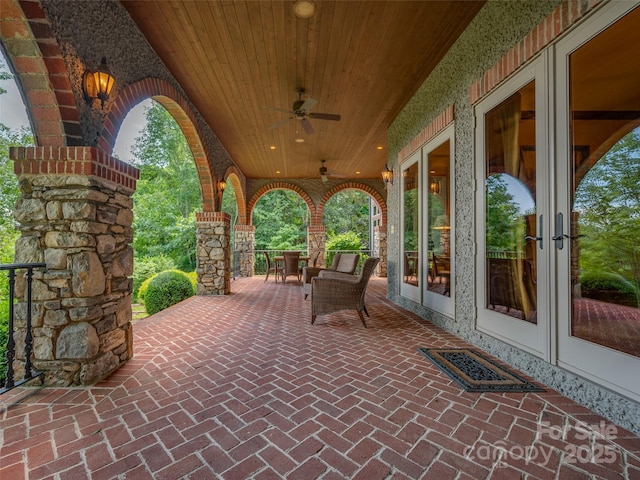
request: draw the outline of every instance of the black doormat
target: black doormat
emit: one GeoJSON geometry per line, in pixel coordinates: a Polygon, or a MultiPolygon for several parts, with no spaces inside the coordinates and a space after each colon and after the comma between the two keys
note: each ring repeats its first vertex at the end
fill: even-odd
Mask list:
{"type": "Polygon", "coordinates": [[[508,370],[475,350],[464,348],[448,348],[438,349],[418,348],[419,352],[432,361],[455,382],[465,390],[471,392],[541,392],[545,390],[531,383],[512,371],[508,370]]]}

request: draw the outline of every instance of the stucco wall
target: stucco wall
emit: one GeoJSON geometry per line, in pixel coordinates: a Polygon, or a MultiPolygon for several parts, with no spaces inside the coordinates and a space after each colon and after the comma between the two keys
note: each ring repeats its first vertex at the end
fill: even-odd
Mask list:
{"type": "Polygon", "coordinates": [[[449,105],[454,104],[455,120],[455,178],[456,238],[455,319],[447,318],[399,295],[400,267],[400,199],[399,182],[394,185],[388,195],[388,242],[389,254],[388,277],[388,295],[391,300],[477,346],[620,425],[640,435],[640,405],[506,344],[474,329],[475,289],[474,222],[469,220],[475,218],[474,201],[474,149],[473,110],[469,100],[469,88],[513,46],[555,9],[562,2],[533,0],[513,2],[489,1],[393,123],[389,130],[389,164],[396,166],[399,151],[449,105]]]}

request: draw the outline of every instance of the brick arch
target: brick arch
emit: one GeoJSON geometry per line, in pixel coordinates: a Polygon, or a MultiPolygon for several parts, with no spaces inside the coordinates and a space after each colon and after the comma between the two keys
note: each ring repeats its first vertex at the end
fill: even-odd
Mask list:
{"type": "Polygon", "coordinates": [[[99,148],[111,155],[119,131],[124,120],[129,111],[143,100],[151,98],[161,104],[172,116],[180,127],[186,139],[195,161],[202,192],[203,212],[215,212],[215,173],[209,161],[209,157],[202,141],[202,135],[192,108],[174,86],[163,80],[155,78],[147,78],[126,86],[119,92],[104,123],[104,129],[98,141],[99,148]]]}
{"type": "Polygon", "coordinates": [[[0,22],[0,30],[8,58],[12,64],[18,85],[21,90],[33,131],[36,146],[77,146],[83,143],[79,113],[61,50],[54,36],[49,22],[39,0],[26,1],[10,0],[3,0],[0,22]],[[27,90],[23,85],[30,85],[27,90]]]}
{"type": "Polygon", "coordinates": [[[322,225],[322,219],[324,207],[329,199],[338,192],[348,189],[355,189],[368,194],[375,200],[379,207],[381,212],[381,225],[386,226],[387,224],[387,207],[385,199],[374,189],[368,185],[356,182],[346,182],[332,188],[325,193],[317,209],[316,216],[312,221],[312,225],[322,225]]]}
{"type": "Polygon", "coordinates": [[[235,166],[230,166],[225,173],[224,176],[227,182],[231,182],[234,190],[238,212],[237,224],[242,225],[247,225],[247,215],[245,191],[243,190],[241,181],[240,180],[241,174],[235,166]]]}
{"type": "Polygon", "coordinates": [[[247,217],[249,221],[249,224],[252,224],[252,213],[253,209],[260,198],[270,191],[281,189],[291,190],[298,194],[306,203],[310,213],[310,218],[313,219],[316,215],[316,208],[312,200],[307,193],[298,186],[287,182],[276,181],[265,185],[255,192],[247,206],[247,217]]]}

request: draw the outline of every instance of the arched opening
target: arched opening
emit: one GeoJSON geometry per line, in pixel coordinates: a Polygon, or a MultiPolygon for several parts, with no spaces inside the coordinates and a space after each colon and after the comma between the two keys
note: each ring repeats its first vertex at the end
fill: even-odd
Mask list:
{"type": "Polygon", "coordinates": [[[325,264],[330,266],[336,253],[359,253],[363,260],[372,254],[374,240],[373,235],[374,216],[377,204],[369,194],[354,188],[340,190],[333,195],[324,203],[322,211],[323,215],[322,222],[326,230],[326,252],[325,264]]]}
{"type": "Polygon", "coordinates": [[[254,273],[258,275],[267,274],[267,262],[265,252],[272,258],[286,251],[298,251],[307,254],[307,230],[310,220],[310,212],[307,202],[295,191],[285,188],[276,188],[267,192],[258,199],[252,210],[252,224],[255,228],[255,253],[254,273]]]}
{"type": "Polygon", "coordinates": [[[185,272],[195,281],[196,255],[196,211],[202,211],[202,195],[194,158],[181,128],[168,110],[158,102],[148,98],[130,110],[124,120],[115,144],[114,154],[137,167],[141,173],[134,196],[133,247],[134,253],[133,302],[143,303],[148,281],[160,272],[173,269],[185,272]]]}

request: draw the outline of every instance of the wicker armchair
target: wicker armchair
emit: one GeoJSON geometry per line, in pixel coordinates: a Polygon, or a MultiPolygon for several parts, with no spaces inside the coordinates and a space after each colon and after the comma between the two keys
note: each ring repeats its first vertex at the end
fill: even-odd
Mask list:
{"type": "Polygon", "coordinates": [[[302,272],[303,282],[304,300],[311,292],[311,285],[312,279],[318,276],[321,271],[329,270],[353,275],[357,267],[360,258],[359,254],[336,254],[333,259],[332,264],[329,268],[313,267],[308,266],[304,268],[302,272]]]}
{"type": "Polygon", "coordinates": [[[312,279],[311,306],[311,325],[316,321],[316,316],[346,309],[352,309],[356,310],[365,328],[367,327],[362,311],[369,316],[365,306],[365,296],[368,283],[380,259],[372,257],[367,259],[364,263],[360,275],[356,276],[342,273],[325,270],[312,279]]]}
{"type": "Polygon", "coordinates": [[[284,262],[284,267],[282,270],[282,275],[283,285],[286,281],[286,278],[291,275],[296,275],[298,283],[300,281],[302,272],[300,268],[299,263],[300,252],[293,252],[287,251],[283,252],[284,262]]]}

